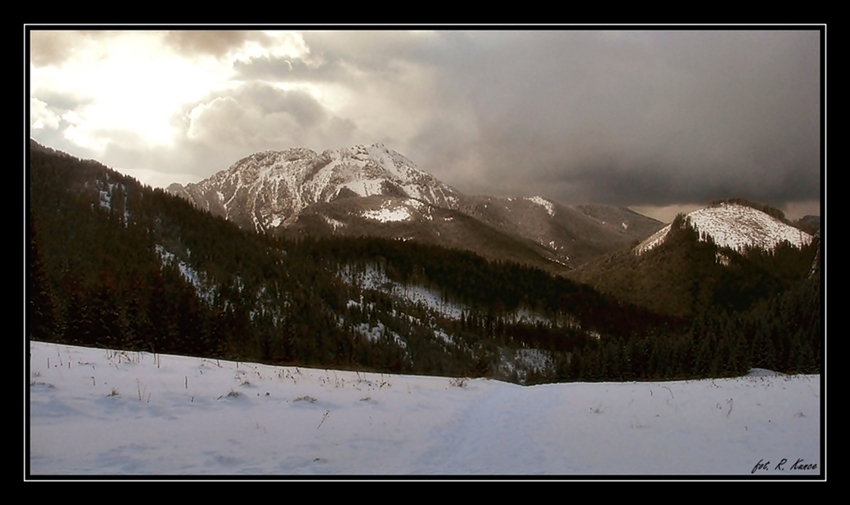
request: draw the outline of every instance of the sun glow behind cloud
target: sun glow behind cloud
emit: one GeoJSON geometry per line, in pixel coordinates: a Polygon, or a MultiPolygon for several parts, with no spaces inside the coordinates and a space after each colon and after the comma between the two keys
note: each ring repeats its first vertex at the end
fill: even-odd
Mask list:
{"type": "Polygon", "coordinates": [[[132,132],[141,141],[156,145],[169,145],[176,133],[171,123],[175,108],[199,95],[199,91],[226,84],[227,74],[208,57],[187,59],[165,49],[158,34],[154,32],[120,32],[106,40],[92,40],[59,64],[32,68],[32,95],[42,92],[56,94],[59,81],[65,98],[81,105],[61,115],[67,124],[64,130],[64,136],[80,146],[102,151],[110,141],[110,132],[132,132]]]}
{"type": "Polygon", "coordinates": [[[149,31],[108,33],[90,37],[80,33],[79,38],[86,40],[60,61],[31,68],[32,105],[38,114],[32,114],[31,125],[34,129],[47,127],[60,128],[65,138],[82,147],[101,152],[118,136],[132,138],[151,147],[169,146],[185,132],[175,120],[175,113],[188,103],[197,103],[202,97],[238,86],[240,82],[233,80],[232,62],[253,58],[285,55],[298,56],[306,52],[299,35],[284,32],[265,34],[260,39],[247,39],[221,56],[206,53],[183,53],[165,40],[165,33],[149,31]],[[62,95],[62,101],[75,104],[71,110],[61,110],[46,100],[34,98],[41,95],[48,96],[62,95]],[[57,117],[62,117],[62,124],[57,124],[57,117]]]}

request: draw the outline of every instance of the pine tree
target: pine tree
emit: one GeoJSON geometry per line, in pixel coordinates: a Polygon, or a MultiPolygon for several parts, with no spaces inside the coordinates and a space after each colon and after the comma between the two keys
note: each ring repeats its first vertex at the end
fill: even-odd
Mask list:
{"type": "Polygon", "coordinates": [[[54,340],[57,327],[55,304],[53,295],[50,289],[44,265],[44,261],[38,244],[34,220],[30,214],[28,231],[29,235],[27,257],[27,282],[26,286],[27,312],[27,337],[33,340],[48,341],[54,340]]]}

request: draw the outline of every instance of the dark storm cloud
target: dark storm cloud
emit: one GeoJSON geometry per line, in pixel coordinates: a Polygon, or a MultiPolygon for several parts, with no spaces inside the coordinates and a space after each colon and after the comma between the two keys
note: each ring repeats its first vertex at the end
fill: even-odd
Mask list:
{"type": "MultiPolygon", "coordinates": [[[[488,168],[477,186],[483,192],[515,187],[543,190],[545,195],[570,202],[583,199],[635,205],[709,200],[729,196],[743,196],[771,201],[817,199],[819,195],[819,34],[813,31],[693,32],[559,32],[473,33],[462,39],[463,46],[442,76],[442,86],[462,94],[475,114],[481,163],[488,168]]],[[[435,135],[435,151],[441,154],[440,138],[435,135]]],[[[421,145],[417,151],[428,152],[427,146],[421,145]]]]}
{"type": "Polygon", "coordinates": [[[655,205],[706,201],[732,195],[769,201],[818,199],[819,195],[820,81],[819,33],[815,30],[586,31],[582,30],[524,31],[483,31],[431,33],[373,32],[304,32],[304,40],[311,53],[307,60],[254,60],[239,68],[242,73],[295,82],[334,82],[351,89],[379,89],[386,106],[379,113],[409,117],[419,125],[418,131],[395,146],[421,167],[468,192],[502,193],[533,192],[568,202],[597,201],[627,205],[655,205]],[[421,82],[402,78],[411,69],[429,71],[421,82]]]}
{"type": "Polygon", "coordinates": [[[442,43],[442,36],[431,32],[403,31],[360,31],[355,30],[330,32],[316,31],[302,31],[303,40],[310,50],[311,59],[328,62],[344,62],[360,70],[379,73],[394,73],[397,63],[406,62],[418,64],[434,63],[433,55],[439,55],[441,50],[451,50],[452,48],[442,43]]]}

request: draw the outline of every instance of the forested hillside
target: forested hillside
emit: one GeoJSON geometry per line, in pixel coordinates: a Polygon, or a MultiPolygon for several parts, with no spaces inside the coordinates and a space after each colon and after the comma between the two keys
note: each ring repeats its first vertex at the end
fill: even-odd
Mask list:
{"type": "Polygon", "coordinates": [[[751,246],[738,250],[716,245],[711,237],[698,231],[690,224],[685,216],[679,215],[673,222],[663,243],[639,255],[632,249],[625,249],[584,266],[572,274],[575,279],[590,284],[611,295],[657,312],[691,318],[703,312],[721,310],[738,312],[748,310],[758,301],[774,297],[803,281],[812,269],[821,243],[817,240],[798,248],[786,242],[780,243],[773,251],[751,246]]]}
{"type": "MultiPolygon", "coordinates": [[[[741,303],[731,294],[697,295],[689,313],[662,313],[531,267],[485,260],[473,253],[405,241],[364,237],[289,240],[245,231],[164,191],[147,187],[96,162],[81,160],[32,143],[30,152],[27,230],[27,337],[35,340],[283,364],[448,375],[488,376],[526,383],[559,380],[604,380],[715,376],[745,372],[752,365],[784,371],[819,372],[822,334],[819,273],[800,282],[797,278],[749,277],[750,269],[729,270],[720,286],[741,291],[741,303]]],[[[748,262],[770,261],[753,256],[748,262]]]]}

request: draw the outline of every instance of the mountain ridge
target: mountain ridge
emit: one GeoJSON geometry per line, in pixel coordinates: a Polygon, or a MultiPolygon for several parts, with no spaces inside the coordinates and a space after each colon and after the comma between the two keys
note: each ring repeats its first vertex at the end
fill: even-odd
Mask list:
{"type": "Polygon", "coordinates": [[[483,195],[466,195],[416,167],[409,159],[379,143],[368,146],[361,145],[318,153],[306,148],[292,148],[281,151],[264,151],[247,156],[202,182],[184,185],[172,184],[166,190],[192,202],[196,205],[235,222],[244,228],[287,235],[321,234],[389,236],[385,223],[407,223],[414,231],[395,238],[426,237],[431,243],[466,248],[492,259],[509,259],[557,269],[571,269],[593,258],[644,238],[661,227],[662,223],[628,209],[595,205],[567,206],[539,196],[521,197],[498,197],[483,195]],[[493,231],[475,231],[474,227],[486,227],[505,237],[494,242],[522,244],[526,251],[506,257],[490,245],[471,241],[465,245],[457,233],[471,236],[492,235],[493,231]],[[451,214],[435,221],[429,209],[440,209],[462,213],[472,219],[463,232],[455,232],[451,214]],[[613,221],[607,222],[595,214],[605,214],[613,221]]]}

